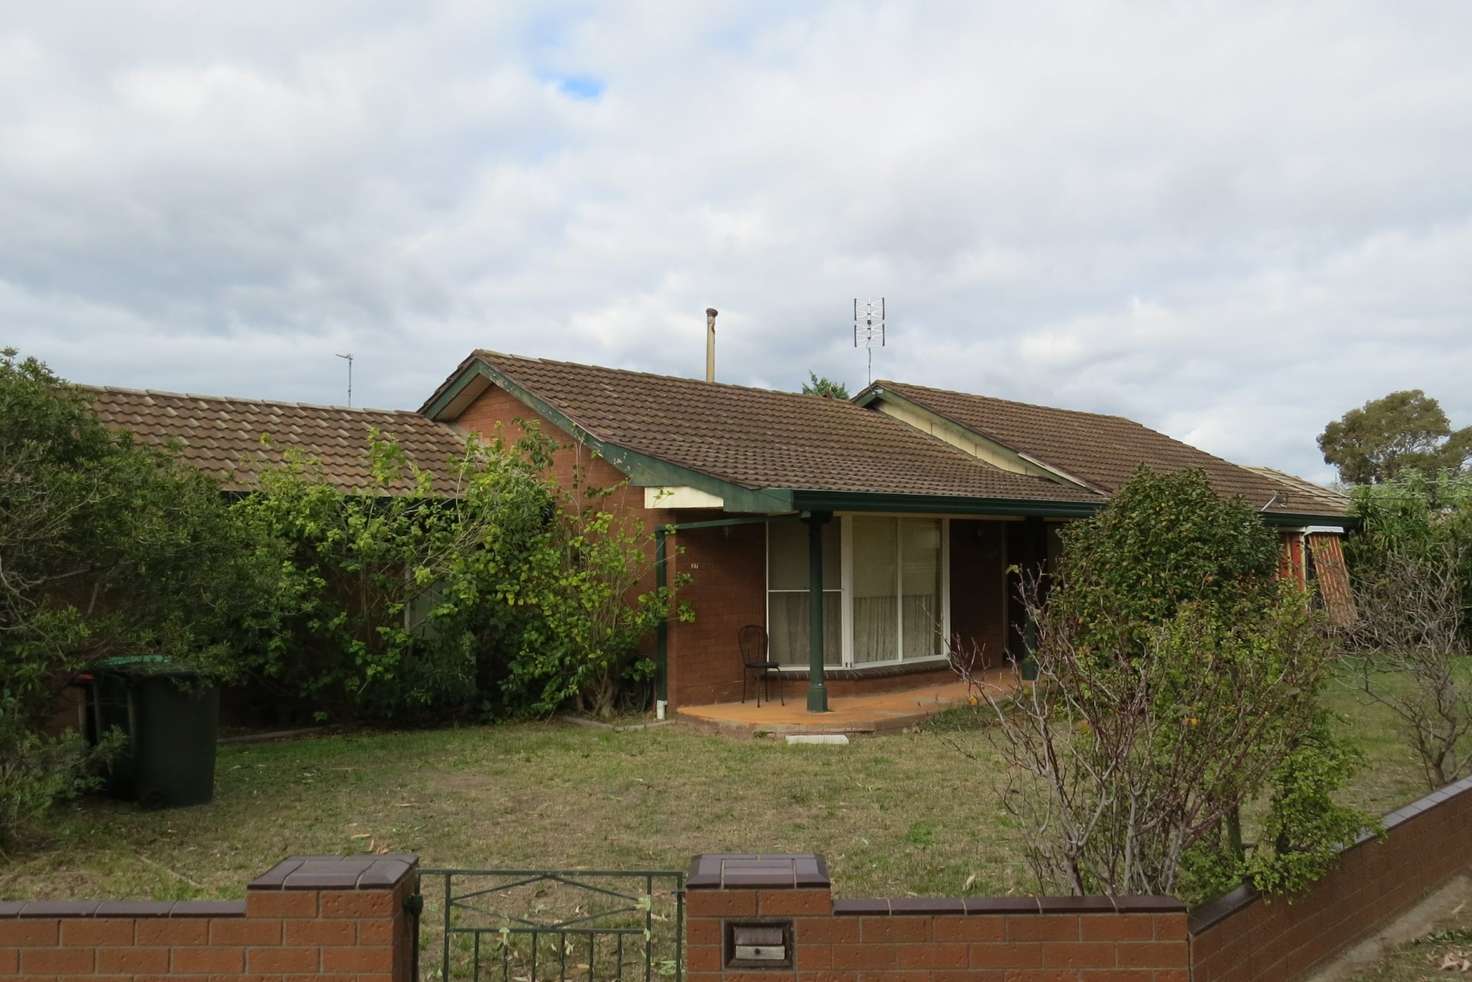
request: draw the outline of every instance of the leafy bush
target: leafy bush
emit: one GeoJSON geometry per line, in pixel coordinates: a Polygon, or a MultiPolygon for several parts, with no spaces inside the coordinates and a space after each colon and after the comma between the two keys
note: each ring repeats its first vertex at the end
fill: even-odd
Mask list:
{"type": "Polygon", "coordinates": [[[1259,605],[1277,570],[1279,553],[1278,539],[1253,508],[1238,499],[1222,499],[1215,494],[1202,471],[1192,470],[1162,475],[1141,468],[1095,518],[1066,525],[1061,534],[1063,549],[1057,578],[1068,587],[1051,600],[1084,631],[1081,640],[1110,651],[1142,649],[1151,627],[1167,621],[1184,602],[1201,602],[1226,610],[1259,605]]]}
{"type": "Polygon", "coordinates": [[[114,754],[121,744],[121,734],[112,733],[95,747],[90,747],[75,733],[46,737],[25,725],[20,715],[7,700],[0,704],[0,804],[0,851],[12,848],[37,827],[55,804],[72,798],[98,785],[97,766],[114,754]]]}
{"type": "Polygon", "coordinates": [[[557,485],[548,474],[554,445],[532,426],[517,444],[469,442],[454,488],[436,488],[429,474],[410,465],[395,445],[374,437],[371,448],[378,491],[347,494],[325,482],[314,462],[297,457],[263,476],[260,489],[236,503],[235,512],[263,563],[273,566],[274,634],[264,639],[249,667],[287,698],[315,712],[385,720],[440,718],[446,713],[551,713],[571,701],[600,714],[610,711],[624,684],[646,679],[652,666],[634,657],[638,645],[671,609],[671,591],[631,595],[650,568],[648,532],[622,523],[596,506],[612,489],[557,485]],[[415,491],[389,495],[387,486],[407,473],[415,491]]]}
{"type": "Polygon", "coordinates": [[[161,654],[222,679],[234,674],[234,650],[260,608],[248,544],[240,538],[217,488],[197,472],[178,464],[167,450],[142,447],[106,430],[94,416],[83,393],[65,384],[38,361],[0,351],[0,760],[6,768],[0,787],[0,813],[11,836],[16,822],[36,816],[49,798],[72,793],[80,779],[73,742],[35,737],[33,731],[52,716],[63,683],[89,662],[103,656],[138,653],[161,654]]]}

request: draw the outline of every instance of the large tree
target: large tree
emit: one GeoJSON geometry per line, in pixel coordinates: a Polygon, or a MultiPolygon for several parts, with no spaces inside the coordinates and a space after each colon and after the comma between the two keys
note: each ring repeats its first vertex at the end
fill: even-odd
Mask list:
{"type": "Polygon", "coordinates": [[[1454,430],[1437,400],[1418,389],[1396,391],[1351,410],[1327,425],[1317,441],[1326,462],[1337,466],[1342,480],[1351,484],[1371,484],[1390,480],[1409,468],[1425,470],[1462,469],[1472,456],[1472,426],[1454,430]]]}

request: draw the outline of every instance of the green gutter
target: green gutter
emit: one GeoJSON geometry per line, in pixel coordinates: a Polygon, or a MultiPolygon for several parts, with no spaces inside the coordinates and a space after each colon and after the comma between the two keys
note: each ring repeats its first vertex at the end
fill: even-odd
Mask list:
{"type": "Polygon", "coordinates": [[[1347,529],[1360,527],[1364,522],[1359,516],[1341,515],[1321,515],[1297,513],[1260,512],[1262,519],[1267,525],[1294,527],[1317,525],[1339,525],[1347,529]]]}
{"type": "Polygon", "coordinates": [[[999,499],[953,496],[856,492],[796,491],[793,495],[793,504],[798,510],[915,512],[920,513],[1083,518],[1096,514],[1104,505],[1104,500],[1077,502],[1041,500],[999,499]]]}

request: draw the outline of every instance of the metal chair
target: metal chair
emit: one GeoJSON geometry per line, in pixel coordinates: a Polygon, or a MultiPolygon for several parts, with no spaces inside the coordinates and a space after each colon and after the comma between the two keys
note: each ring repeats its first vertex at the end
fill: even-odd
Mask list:
{"type": "Polygon", "coordinates": [[[770,701],[770,680],[774,677],[779,677],[779,699],[785,707],[785,700],[778,670],[780,665],[769,658],[768,636],[764,627],[760,625],[747,625],[738,630],[738,643],[742,659],[742,703],[746,701],[747,679],[754,674],[759,675],[762,688],[757,690],[757,706],[761,705],[762,689],[765,689],[768,702],[770,701]]]}

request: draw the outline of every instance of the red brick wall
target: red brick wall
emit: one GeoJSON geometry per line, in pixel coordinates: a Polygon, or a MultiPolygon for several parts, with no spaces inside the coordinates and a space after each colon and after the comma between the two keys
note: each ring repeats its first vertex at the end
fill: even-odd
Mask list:
{"type": "Polygon", "coordinates": [[[1118,911],[1103,898],[1007,898],[834,900],[817,857],[738,857],[698,856],[689,881],[687,908],[687,977],[694,982],[795,979],[804,982],[1139,982],[1187,982],[1188,951],[1185,908],[1171,898],[1122,898],[1118,911]],[[790,921],[793,945],[791,968],[761,971],[725,967],[727,922],[790,921]],[[766,871],[749,876],[742,868],[766,871]]]}
{"type": "Polygon", "coordinates": [[[1300,898],[1267,901],[1242,888],[1193,911],[1190,919],[1195,982],[1244,982],[1298,979],[1348,946],[1371,935],[1450,878],[1468,871],[1472,860],[1472,779],[1463,780],[1385,817],[1386,837],[1366,840],[1344,852],[1337,867],[1300,898]]]}
{"type": "Polygon", "coordinates": [[[93,982],[185,977],[202,982],[279,982],[307,978],[345,982],[410,982],[413,937],[411,920],[404,911],[404,899],[417,888],[417,860],[414,856],[371,857],[337,860],[287,860],[250,885],[245,902],[37,902],[0,904],[0,976],[19,981],[86,976],[93,982]]]}
{"type": "Polygon", "coordinates": [[[1280,552],[1279,575],[1286,578],[1292,578],[1301,586],[1306,586],[1306,569],[1303,552],[1303,538],[1301,533],[1294,531],[1280,532],[1280,552]]]}
{"type": "Polygon", "coordinates": [[[669,699],[672,706],[733,701],[741,697],[742,669],[737,634],[747,624],[765,625],[765,530],[762,523],[683,531],[668,540],[672,571],[689,572],[692,581],[681,596],[696,611],[693,623],[671,622],[668,633],[670,667],[669,699]]]}
{"type": "MultiPolygon", "coordinates": [[[[509,445],[524,435],[517,419],[538,422],[542,433],[561,445],[554,457],[552,472],[562,486],[571,486],[575,471],[582,470],[583,483],[598,487],[609,487],[623,483],[626,479],[623,474],[588,448],[575,443],[570,436],[504,390],[493,386],[473,401],[454,422],[455,427],[467,433],[474,433],[489,441],[500,435],[509,445]]],[[[626,485],[605,502],[605,506],[614,513],[633,517],[652,528],[652,522],[667,522],[673,520],[664,511],[648,511],[644,509],[643,489],[626,485]]]]}

